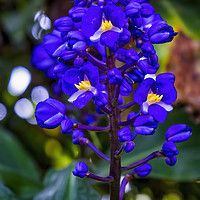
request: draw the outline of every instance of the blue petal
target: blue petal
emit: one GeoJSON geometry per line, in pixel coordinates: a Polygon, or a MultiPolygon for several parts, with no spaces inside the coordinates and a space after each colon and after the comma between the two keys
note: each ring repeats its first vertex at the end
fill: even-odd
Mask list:
{"type": "Polygon", "coordinates": [[[92,36],[100,27],[102,22],[102,10],[97,6],[93,5],[88,9],[87,13],[83,16],[82,21],[82,31],[85,36],[88,37],[92,36]]]}
{"type": "Polygon", "coordinates": [[[160,77],[153,85],[152,83],[152,88],[151,88],[153,92],[159,94],[159,95],[163,95],[162,101],[166,103],[166,104],[170,104],[174,102],[175,101],[177,97],[177,93],[175,88],[174,86],[168,78],[168,76],[166,80],[163,76],[162,79],[160,77]]]}
{"type": "Polygon", "coordinates": [[[146,79],[140,83],[138,87],[134,93],[133,96],[133,98],[135,102],[140,104],[140,105],[147,100],[147,96],[149,91],[152,84],[152,83],[156,82],[151,78],[148,78],[146,79]]]}
{"type": "Polygon", "coordinates": [[[161,123],[162,123],[166,120],[167,116],[167,111],[162,107],[156,104],[151,104],[153,105],[150,105],[148,110],[149,114],[149,115],[153,116],[155,120],[161,123]]]}
{"type": "Polygon", "coordinates": [[[120,34],[117,32],[111,31],[108,31],[104,32],[101,36],[100,40],[101,44],[109,47],[113,47],[117,41],[119,37],[120,34]]]}
{"type": "Polygon", "coordinates": [[[109,21],[110,20],[114,26],[116,26],[121,29],[125,24],[126,22],[126,16],[124,12],[122,7],[121,6],[117,6],[113,4],[109,4],[104,7],[104,12],[106,19],[107,20],[109,21]]]}
{"type": "Polygon", "coordinates": [[[93,95],[93,93],[89,91],[87,91],[82,94],[73,102],[74,106],[79,107],[77,108],[82,108],[92,99],[93,95]]]}
{"type": "Polygon", "coordinates": [[[88,62],[86,63],[85,63],[81,69],[87,76],[92,86],[96,86],[99,82],[99,72],[98,67],[94,66],[92,63],[88,62]]]}
{"type": "Polygon", "coordinates": [[[83,81],[84,77],[84,73],[81,71],[77,69],[70,69],[66,71],[62,78],[62,88],[63,92],[67,94],[67,95],[71,95],[77,91],[77,89],[74,84],[79,84],[79,82],[83,81]]]}

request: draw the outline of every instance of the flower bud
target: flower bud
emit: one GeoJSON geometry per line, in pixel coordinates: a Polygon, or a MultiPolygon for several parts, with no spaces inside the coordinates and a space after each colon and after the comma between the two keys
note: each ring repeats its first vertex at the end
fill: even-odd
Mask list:
{"type": "Polygon", "coordinates": [[[132,2],[128,4],[125,8],[125,12],[128,17],[132,18],[136,16],[137,16],[137,15],[141,9],[142,8],[140,4],[136,2],[132,2]]]}
{"type": "Polygon", "coordinates": [[[78,162],[75,166],[75,170],[74,168],[73,173],[75,176],[79,176],[81,178],[85,177],[87,172],[88,172],[88,166],[83,162],[78,162]]]}
{"type": "Polygon", "coordinates": [[[148,3],[144,3],[140,5],[142,6],[141,12],[140,10],[142,16],[144,17],[148,17],[154,13],[154,7],[148,3]]]}
{"type": "Polygon", "coordinates": [[[133,150],[135,146],[135,143],[132,141],[128,141],[130,142],[125,142],[123,145],[124,151],[127,153],[133,150]]]}
{"type": "Polygon", "coordinates": [[[78,69],[83,66],[84,62],[84,61],[81,57],[77,57],[76,59],[75,57],[74,63],[74,67],[78,69]]]}
{"type": "Polygon", "coordinates": [[[72,30],[73,24],[74,24],[71,18],[72,17],[66,16],[62,17],[61,17],[57,19],[56,19],[53,25],[56,31],[57,30],[61,32],[66,32],[72,30]]]}
{"type": "Polygon", "coordinates": [[[136,168],[134,171],[138,176],[142,177],[146,176],[151,172],[152,168],[150,164],[144,163],[146,164],[141,165],[141,166],[136,168]]]}
{"type": "Polygon", "coordinates": [[[117,84],[121,84],[121,83],[123,80],[123,78],[120,71],[116,68],[112,68],[114,69],[109,70],[108,75],[108,79],[111,85],[117,84]]]}
{"type": "Polygon", "coordinates": [[[119,141],[121,142],[130,141],[132,140],[132,130],[131,132],[130,128],[126,127],[122,127],[124,128],[121,128],[118,132],[119,141]]]}
{"type": "Polygon", "coordinates": [[[156,127],[157,129],[158,123],[154,121],[153,117],[149,115],[140,115],[142,116],[137,117],[134,123],[135,131],[137,134],[146,135],[150,135],[154,134],[156,127]]]}
{"type": "Polygon", "coordinates": [[[184,124],[177,124],[175,125],[174,125],[167,129],[166,133],[165,134],[166,140],[169,141],[177,143],[179,142],[183,142],[190,138],[190,137],[192,134],[192,129],[188,126],[187,126],[184,124]]]}
{"type": "Polygon", "coordinates": [[[154,52],[154,48],[152,44],[150,43],[152,42],[145,42],[141,47],[141,49],[143,53],[144,56],[147,57],[148,57],[154,52]]]}
{"type": "Polygon", "coordinates": [[[73,129],[73,124],[71,120],[66,116],[65,115],[65,119],[61,122],[61,130],[63,134],[71,134],[73,129]]]}
{"type": "Polygon", "coordinates": [[[162,152],[163,151],[165,156],[170,157],[171,157],[178,154],[179,152],[177,150],[176,146],[174,142],[170,142],[166,141],[163,146],[162,148],[162,152]]]}
{"type": "Polygon", "coordinates": [[[75,129],[73,132],[72,137],[74,145],[75,144],[80,145],[79,139],[82,138],[86,137],[85,136],[83,132],[79,130],[75,129]]]}
{"type": "Polygon", "coordinates": [[[83,19],[82,18],[85,14],[87,10],[86,8],[80,7],[74,7],[70,9],[68,13],[71,18],[72,16],[72,20],[75,22],[79,22],[83,19]]]}
{"type": "Polygon", "coordinates": [[[166,156],[165,161],[168,165],[173,166],[175,165],[177,160],[175,155],[171,157],[167,157],[166,156]]]}
{"type": "Polygon", "coordinates": [[[47,128],[52,129],[60,125],[65,116],[66,108],[64,104],[56,99],[49,98],[44,101],[39,103],[38,104],[36,107],[35,115],[38,125],[39,125],[43,128],[47,128]]]}

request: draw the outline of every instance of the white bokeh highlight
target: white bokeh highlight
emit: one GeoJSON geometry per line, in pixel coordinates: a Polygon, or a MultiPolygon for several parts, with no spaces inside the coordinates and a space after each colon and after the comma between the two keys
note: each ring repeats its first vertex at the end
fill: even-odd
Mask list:
{"type": "Polygon", "coordinates": [[[18,96],[24,93],[27,88],[29,85],[31,81],[31,74],[29,70],[22,66],[16,66],[11,72],[11,73],[8,85],[8,90],[10,94],[14,96],[18,96]]]}
{"type": "Polygon", "coordinates": [[[49,98],[49,94],[47,89],[45,87],[41,86],[37,86],[33,88],[31,94],[32,101],[36,104],[37,104],[42,101],[47,100],[45,99],[49,98]]]}
{"type": "Polygon", "coordinates": [[[14,110],[17,115],[21,118],[24,119],[28,119],[32,118],[32,117],[34,113],[34,108],[31,102],[31,101],[26,98],[21,98],[23,99],[20,99],[15,103],[14,110]]]}
{"type": "Polygon", "coordinates": [[[7,109],[5,105],[1,103],[0,104],[0,121],[4,119],[6,117],[7,113],[7,109]]]}

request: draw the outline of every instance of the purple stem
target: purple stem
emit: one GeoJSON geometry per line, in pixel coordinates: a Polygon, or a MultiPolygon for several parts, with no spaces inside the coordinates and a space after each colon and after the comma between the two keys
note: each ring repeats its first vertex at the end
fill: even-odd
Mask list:
{"type": "Polygon", "coordinates": [[[109,162],[110,162],[110,158],[109,158],[99,150],[86,138],[80,138],[79,141],[81,144],[85,144],[86,145],[91,149],[98,155],[105,160],[109,162]]]}
{"type": "Polygon", "coordinates": [[[119,196],[119,200],[122,200],[123,198],[124,193],[125,191],[126,185],[127,185],[129,181],[128,178],[128,174],[127,174],[122,181],[120,188],[119,196]]]}
{"type": "Polygon", "coordinates": [[[105,177],[101,177],[94,174],[90,172],[87,172],[86,176],[91,179],[98,181],[105,182],[112,182],[113,181],[113,177],[111,176],[105,177]]]}
{"type": "Polygon", "coordinates": [[[106,63],[102,61],[101,61],[93,56],[89,53],[87,51],[86,55],[88,60],[96,66],[103,71],[108,71],[108,67],[106,67],[106,63]]]}
{"type": "Polygon", "coordinates": [[[120,149],[117,151],[116,150],[115,157],[119,157],[124,151],[124,149],[123,144],[120,149]]]}
{"type": "Polygon", "coordinates": [[[73,127],[77,129],[85,130],[96,131],[102,131],[109,130],[110,126],[105,127],[91,126],[86,125],[82,124],[74,124],[74,126],[73,127]]]}
{"type": "Polygon", "coordinates": [[[104,106],[105,107],[100,107],[99,105],[99,107],[104,113],[108,114],[112,114],[112,110],[104,106]]]}
{"type": "Polygon", "coordinates": [[[121,171],[123,172],[137,167],[149,161],[150,160],[155,159],[153,158],[164,157],[164,154],[160,151],[156,151],[154,152],[148,156],[139,161],[136,162],[130,165],[123,167],[121,167],[121,171]]]}
{"type": "Polygon", "coordinates": [[[124,122],[119,122],[119,125],[122,126],[127,126],[132,125],[135,121],[137,117],[138,117],[140,112],[137,114],[137,115],[128,120],[124,122]]]}
{"type": "Polygon", "coordinates": [[[120,86],[122,85],[117,85],[116,88],[115,95],[111,102],[113,104],[117,103],[115,102],[119,100],[118,99],[120,92],[120,86]]]}
{"type": "Polygon", "coordinates": [[[137,104],[137,103],[133,101],[129,103],[122,106],[120,106],[120,110],[127,109],[136,104],[137,104]]]}

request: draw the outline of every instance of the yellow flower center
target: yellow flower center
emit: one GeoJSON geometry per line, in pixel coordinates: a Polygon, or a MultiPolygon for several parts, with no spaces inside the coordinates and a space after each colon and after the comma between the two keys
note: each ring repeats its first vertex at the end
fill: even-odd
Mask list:
{"type": "Polygon", "coordinates": [[[147,101],[151,104],[155,103],[156,102],[160,102],[163,97],[163,95],[157,95],[153,93],[149,93],[151,94],[148,94],[147,101]]]}
{"type": "Polygon", "coordinates": [[[74,84],[77,89],[80,90],[85,90],[86,91],[90,89],[91,85],[89,81],[83,81],[79,82],[79,85],[75,84],[74,84]]]}
{"type": "Polygon", "coordinates": [[[107,21],[107,20],[103,22],[102,21],[101,28],[100,27],[101,31],[107,31],[111,29],[112,29],[113,25],[112,25],[111,21],[107,21]]]}

